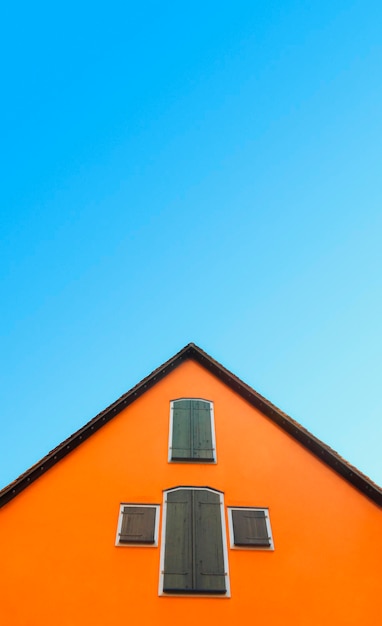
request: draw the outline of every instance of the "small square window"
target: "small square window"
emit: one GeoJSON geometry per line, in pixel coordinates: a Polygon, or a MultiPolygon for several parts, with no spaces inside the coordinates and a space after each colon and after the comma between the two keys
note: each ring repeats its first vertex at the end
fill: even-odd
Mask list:
{"type": "Polygon", "coordinates": [[[229,508],[229,518],[231,541],[231,547],[244,548],[251,548],[273,550],[274,548],[268,509],[264,508],[229,508]]]}
{"type": "Polygon", "coordinates": [[[158,542],[158,523],[159,517],[158,513],[159,505],[121,504],[116,541],[116,545],[156,546],[158,542]]]}

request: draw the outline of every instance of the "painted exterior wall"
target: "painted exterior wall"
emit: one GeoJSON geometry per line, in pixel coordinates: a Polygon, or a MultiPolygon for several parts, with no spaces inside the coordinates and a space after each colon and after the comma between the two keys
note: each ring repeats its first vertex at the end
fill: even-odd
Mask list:
{"type": "Polygon", "coordinates": [[[381,577],[382,549],[380,508],[313,456],[304,448],[198,364],[186,361],[0,510],[1,598],[1,623],[8,626],[57,626],[116,625],[125,622],[194,625],[236,623],[240,618],[275,625],[312,626],[326,624],[346,625],[377,624],[380,620],[379,596],[381,577]],[[227,535],[231,597],[159,597],[158,592],[161,547],[116,547],[115,542],[120,502],[160,504],[160,525],[163,512],[163,491],[180,485],[207,486],[224,492],[225,516],[229,506],[268,507],[276,550],[270,551],[230,549],[227,535]],[[168,447],[170,400],[185,397],[203,398],[214,402],[217,464],[168,463],[168,447]]]}

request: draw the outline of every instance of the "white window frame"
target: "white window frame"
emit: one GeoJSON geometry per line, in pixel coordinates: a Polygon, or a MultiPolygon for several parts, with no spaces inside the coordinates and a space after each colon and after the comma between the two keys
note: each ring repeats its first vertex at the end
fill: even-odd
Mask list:
{"type": "Polygon", "coordinates": [[[215,430],[214,407],[214,402],[203,398],[189,397],[174,398],[170,403],[170,423],[169,432],[168,455],[168,462],[172,463],[191,464],[213,465],[217,463],[217,454],[215,430]],[[173,426],[174,403],[184,400],[192,400],[201,401],[209,403],[210,407],[211,430],[213,454],[213,460],[193,459],[172,459],[172,448],[173,426]]]}
{"type": "Polygon", "coordinates": [[[160,504],[146,504],[127,502],[129,503],[122,503],[120,504],[115,545],[119,547],[129,548],[129,547],[152,548],[158,546],[159,528],[160,504]],[[154,539],[154,543],[119,542],[120,532],[121,534],[123,513],[124,507],[129,507],[151,508],[155,508],[155,516],[154,539]]]}
{"type": "Polygon", "coordinates": [[[186,486],[180,486],[163,491],[163,509],[161,537],[160,560],[160,570],[158,595],[165,597],[182,597],[193,598],[197,597],[210,598],[218,598],[222,599],[231,597],[229,570],[228,564],[227,533],[225,519],[224,494],[220,491],[208,487],[198,486],[184,487],[186,486]],[[179,490],[189,490],[196,491],[205,490],[219,495],[220,499],[221,528],[222,530],[223,553],[225,576],[226,592],[221,594],[207,593],[171,593],[163,591],[164,577],[165,546],[167,513],[167,493],[179,490]]]}
{"type": "Polygon", "coordinates": [[[237,550],[274,551],[274,544],[272,531],[270,522],[269,509],[266,507],[257,507],[233,506],[228,508],[228,520],[230,539],[230,549],[237,550]],[[234,528],[233,526],[232,511],[237,510],[244,511],[246,510],[251,511],[263,511],[265,515],[265,518],[268,535],[270,540],[270,546],[242,545],[236,545],[234,542],[234,528]]]}

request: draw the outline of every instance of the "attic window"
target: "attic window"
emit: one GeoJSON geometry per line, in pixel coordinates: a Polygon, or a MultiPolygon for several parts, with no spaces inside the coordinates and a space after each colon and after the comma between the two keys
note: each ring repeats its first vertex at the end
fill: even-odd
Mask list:
{"type": "Polygon", "coordinates": [[[213,404],[209,401],[198,399],[189,399],[182,399],[171,401],[170,419],[170,434],[169,457],[169,461],[204,462],[216,462],[216,453],[213,420],[213,404]]]}
{"type": "Polygon", "coordinates": [[[231,542],[231,547],[244,548],[251,548],[273,550],[274,548],[269,517],[268,509],[264,508],[229,508],[229,519],[231,542]]]}
{"type": "Polygon", "coordinates": [[[116,545],[156,546],[158,543],[158,529],[159,509],[159,505],[122,504],[120,507],[120,511],[116,541],[116,545]]]}

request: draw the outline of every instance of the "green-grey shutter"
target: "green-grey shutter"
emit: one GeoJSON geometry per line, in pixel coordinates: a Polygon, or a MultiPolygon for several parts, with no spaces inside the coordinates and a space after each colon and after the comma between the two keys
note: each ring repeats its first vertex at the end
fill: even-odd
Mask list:
{"type": "Polygon", "coordinates": [[[193,437],[192,435],[193,458],[208,461],[213,461],[214,459],[212,440],[211,415],[211,406],[209,402],[198,400],[191,400],[191,420],[193,437]]]}
{"type": "Polygon", "coordinates": [[[225,593],[226,589],[223,547],[221,503],[219,494],[204,490],[194,490],[193,495],[194,525],[194,590],[201,593],[225,593]]]}
{"type": "Polygon", "coordinates": [[[119,543],[138,543],[153,544],[155,541],[155,525],[156,507],[128,506],[124,506],[122,513],[122,519],[121,530],[119,538],[119,543]]]}
{"type": "Polygon", "coordinates": [[[178,490],[167,493],[167,504],[165,546],[164,571],[164,579],[163,590],[169,592],[192,592],[193,588],[192,553],[192,501],[191,490],[178,490]]]}
{"type": "Polygon", "coordinates": [[[172,446],[171,456],[172,460],[191,460],[214,461],[214,454],[212,440],[211,413],[211,406],[209,402],[198,400],[188,399],[188,400],[173,401],[172,446]]]}
{"type": "Polygon", "coordinates": [[[164,592],[181,593],[226,593],[224,562],[220,495],[206,490],[190,489],[181,489],[167,493],[167,505],[164,568],[164,581],[163,588],[164,592]]]}
{"type": "Polygon", "coordinates": [[[252,546],[270,546],[270,539],[267,528],[265,510],[260,510],[232,509],[232,517],[234,536],[234,544],[241,546],[249,545],[252,546]]]}
{"type": "Polygon", "coordinates": [[[172,446],[171,458],[174,460],[186,460],[192,458],[191,439],[191,400],[181,400],[173,403],[172,446]]]}

